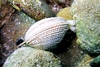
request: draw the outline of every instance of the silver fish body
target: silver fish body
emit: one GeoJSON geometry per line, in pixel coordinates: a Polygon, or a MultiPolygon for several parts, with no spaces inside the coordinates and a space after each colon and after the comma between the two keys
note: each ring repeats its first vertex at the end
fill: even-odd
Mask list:
{"type": "Polygon", "coordinates": [[[61,42],[67,30],[69,29],[68,24],[65,19],[64,19],[60,17],[52,17],[50,18],[46,18],[39,21],[32,25],[26,33],[25,38],[25,42],[29,44],[30,46],[42,49],[47,50],[53,48],[55,48],[57,44],[61,42]]]}

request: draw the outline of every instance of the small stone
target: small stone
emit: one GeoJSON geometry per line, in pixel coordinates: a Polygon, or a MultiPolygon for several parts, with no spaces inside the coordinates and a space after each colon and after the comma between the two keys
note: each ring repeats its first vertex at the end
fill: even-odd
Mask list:
{"type": "Polygon", "coordinates": [[[62,67],[61,64],[61,62],[58,57],[56,57],[53,53],[41,50],[36,49],[29,47],[23,47],[21,48],[20,48],[15,51],[8,57],[3,66],[4,67],[62,67]]]}
{"type": "Polygon", "coordinates": [[[70,7],[67,7],[62,9],[58,12],[57,16],[60,17],[62,17],[66,19],[67,20],[72,20],[73,18],[73,16],[72,16],[70,11],[70,7]]]}

